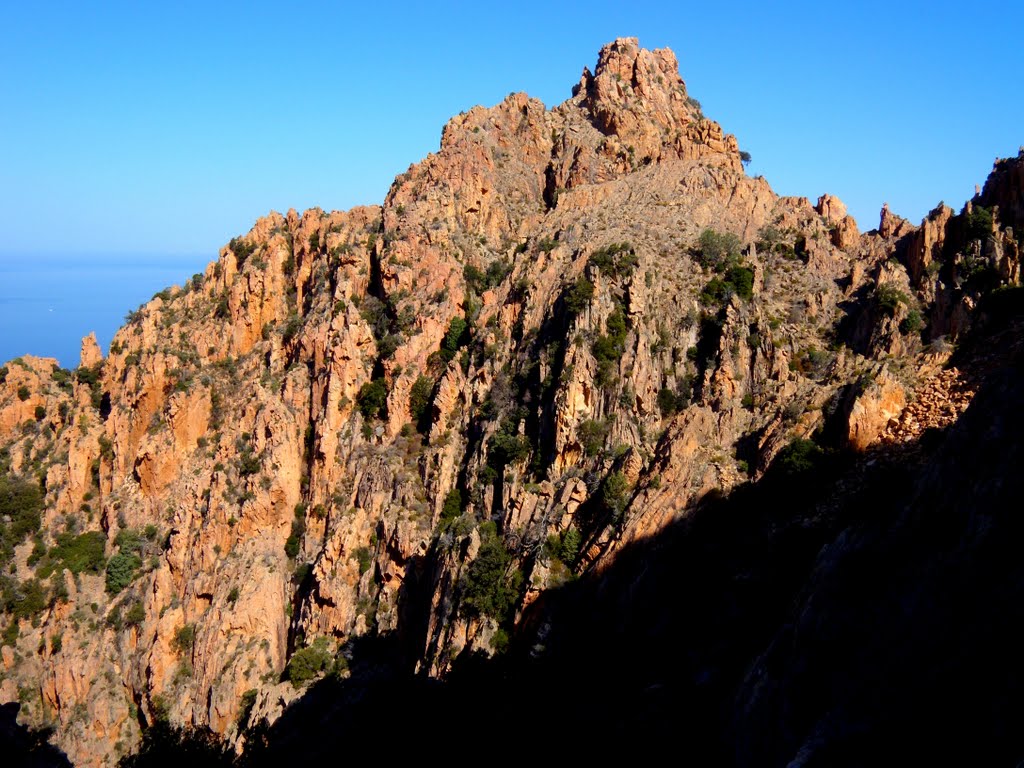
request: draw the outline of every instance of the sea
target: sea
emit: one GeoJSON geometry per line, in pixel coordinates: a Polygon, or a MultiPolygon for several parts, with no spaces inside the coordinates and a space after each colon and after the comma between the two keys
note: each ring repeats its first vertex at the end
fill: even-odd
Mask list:
{"type": "Polygon", "coordinates": [[[178,255],[166,254],[128,255],[0,253],[0,364],[25,354],[56,358],[62,367],[75,368],[79,363],[81,338],[94,331],[105,355],[115,332],[124,323],[125,315],[151,299],[154,294],[172,285],[181,285],[195,273],[204,271],[206,266],[216,255],[178,255]]]}

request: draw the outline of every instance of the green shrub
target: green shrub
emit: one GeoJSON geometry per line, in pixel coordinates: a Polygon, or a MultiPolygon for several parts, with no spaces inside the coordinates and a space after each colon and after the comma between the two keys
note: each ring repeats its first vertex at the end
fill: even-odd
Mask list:
{"type": "Polygon", "coordinates": [[[428,413],[434,384],[433,380],[429,377],[421,375],[415,381],[410,391],[409,402],[409,412],[414,421],[419,425],[423,422],[425,417],[428,413]]]}
{"type": "Polygon", "coordinates": [[[590,305],[594,295],[594,286],[585,276],[581,276],[566,292],[565,297],[565,306],[570,315],[576,316],[590,305]]]}
{"type": "Polygon", "coordinates": [[[707,306],[718,306],[726,302],[729,297],[735,294],[748,301],[753,298],[753,289],[754,271],[741,263],[736,263],[725,270],[725,277],[713,277],[704,287],[699,297],[700,302],[707,306]]]}
{"type": "Polygon", "coordinates": [[[252,245],[240,237],[235,237],[229,243],[229,248],[235,254],[238,269],[240,270],[246,261],[256,249],[256,245],[252,245]]]}
{"type": "Polygon", "coordinates": [[[20,401],[26,401],[31,395],[30,391],[27,386],[21,385],[17,390],[17,396],[20,401]]]}
{"type": "Polygon", "coordinates": [[[387,306],[383,301],[372,295],[367,295],[362,300],[359,306],[360,315],[369,326],[374,337],[378,339],[382,338],[387,333],[389,325],[389,320],[387,312],[387,306]]]}
{"type": "Polygon", "coordinates": [[[86,385],[92,387],[99,383],[101,373],[102,363],[99,363],[93,366],[89,367],[82,366],[74,370],[75,377],[78,382],[86,385]]]}
{"type": "Polygon", "coordinates": [[[101,407],[103,395],[101,381],[103,363],[102,361],[90,367],[80,367],[76,369],[74,373],[78,382],[89,387],[91,404],[94,409],[98,409],[101,407]]]}
{"type": "Polygon", "coordinates": [[[298,334],[302,327],[302,320],[297,313],[291,313],[287,319],[282,330],[282,343],[286,345],[290,343],[298,334]]]}
{"type": "Polygon", "coordinates": [[[585,454],[592,457],[598,455],[603,445],[609,431],[609,426],[605,421],[591,420],[586,420],[579,425],[578,432],[585,454]]]}
{"type": "Polygon", "coordinates": [[[449,327],[442,342],[441,349],[441,355],[445,362],[449,362],[455,358],[459,349],[467,344],[469,340],[468,325],[464,318],[457,316],[450,321],[449,327]]]}
{"type": "Polygon", "coordinates": [[[230,307],[228,295],[225,289],[218,297],[215,303],[214,312],[214,317],[218,319],[227,319],[230,315],[230,307]]]}
{"type": "Polygon", "coordinates": [[[293,584],[300,585],[304,584],[312,572],[313,567],[311,563],[303,562],[296,565],[291,578],[293,584]]]}
{"type": "Polygon", "coordinates": [[[499,259],[490,263],[487,268],[485,275],[487,288],[495,287],[501,284],[508,276],[512,271],[513,267],[512,263],[504,259],[499,259]]]}
{"type": "Polygon", "coordinates": [[[899,328],[900,332],[904,334],[915,334],[920,332],[924,326],[924,320],[919,310],[915,309],[910,309],[906,317],[901,322],[899,328]]]}
{"type": "Polygon", "coordinates": [[[43,498],[38,484],[12,475],[0,475],[0,544],[7,543],[13,546],[23,541],[25,537],[39,530],[41,523],[41,513],[43,505],[43,498]],[[10,522],[4,523],[5,518],[10,522]]]}
{"type": "Polygon", "coordinates": [[[676,394],[671,388],[664,387],[658,392],[657,399],[657,404],[663,416],[668,417],[674,414],[679,408],[676,394]]]}
{"type": "Polygon", "coordinates": [[[0,384],[5,384],[9,371],[8,367],[5,365],[0,367],[0,384]]]}
{"type": "Polygon", "coordinates": [[[909,301],[907,295],[892,284],[883,284],[876,287],[875,294],[875,301],[879,311],[888,316],[893,317],[901,304],[905,304],[909,301]]]}
{"type": "Polygon", "coordinates": [[[748,302],[753,298],[753,291],[754,273],[753,269],[742,264],[738,264],[729,268],[727,275],[727,280],[737,295],[748,302]]]}
{"type": "Polygon", "coordinates": [[[819,467],[824,457],[824,451],[812,441],[807,439],[795,439],[780,452],[775,462],[781,473],[787,476],[792,476],[809,472],[819,467]]]}
{"type": "Polygon", "coordinates": [[[974,240],[979,239],[983,240],[991,236],[993,227],[993,218],[991,210],[981,206],[973,206],[971,212],[967,214],[966,221],[966,231],[968,239],[974,240]]]}
{"type": "Polygon", "coordinates": [[[630,484],[623,473],[616,471],[608,475],[601,486],[600,499],[604,507],[611,513],[613,520],[619,520],[623,513],[628,502],[628,496],[630,489],[630,484]]]}
{"type": "Polygon", "coordinates": [[[699,301],[706,306],[717,306],[723,304],[731,294],[731,286],[724,280],[718,277],[714,277],[703,288],[699,296],[699,301]]]}
{"type": "Polygon", "coordinates": [[[492,469],[499,470],[506,465],[515,464],[523,460],[529,455],[530,449],[529,441],[523,436],[517,434],[515,425],[511,423],[506,423],[490,438],[489,445],[487,463],[492,469]]]}
{"type": "Polygon", "coordinates": [[[466,570],[461,582],[462,600],[461,609],[466,615],[491,617],[500,621],[506,618],[514,604],[522,579],[522,574],[517,570],[510,570],[512,557],[497,533],[496,525],[492,522],[486,522],[479,527],[481,543],[476,557],[466,570]]]}
{"type": "Polygon", "coordinates": [[[624,350],[620,340],[610,335],[600,335],[594,342],[591,349],[593,355],[598,362],[617,362],[621,357],[624,350]]]}
{"type": "Polygon", "coordinates": [[[317,637],[311,645],[295,652],[289,660],[285,669],[285,677],[290,680],[295,688],[299,688],[305,683],[328,670],[334,658],[329,649],[329,640],[325,637],[317,637]]]}
{"type": "Polygon", "coordinates": [[[115,595],[119,593],[131,583],[142,564],[141,560],[137,555],[119,552],[111,558],[107,565],[105,585],[108,593],[115,595]]]}
{"type": "Polygon", "coordinates": [[[592,252],[588,263],[599,269],[601,273],[611,277],[627,277],[634,271],[638,263],[638,259],[630,243],[624,242],[610,244],[592,252]]]}
{"type": "Polygon", "coordinates": [[[561,538],[560,559],[565,563],[570,565],[575,561],[578,556],[582,542],[582,537],[578,529],[574,527],[569,527],[563,534],[561,538]]]}
{"type": "Polygon", "coordinates": [[[123,629],[124,625],[122,614],[124,604],[118,603],[114,603],[111,607],[104,619],[104,623],[108,626],[114,629],[115,632],[119,632],[123,629]]]}
{"type": "Polygon", "coordinates": [[[608,333],[600,336],[593,342],[591,350],[598,364],[597,369],[596,383],[602,387],[609,385],[615,378],[614,374],[616,367],[624,352],[627,332],[625,315],[622,310],[621,306],[617,305],[615,309],[609,317],[606,324],[608,333]]]}
{"type": "Polygon", "coordinates": [[[817,379],[825,374],[833,357],[827,352],[812,346],[802,348],[790,362],[789,367],[791,371],[798,372],[812,379],[817,379]]]}
{"type": "Polygon", "coordinates": [[[237,467],[240,477],[246,477],[257,474],[262,470],[262,462],[260,457],[254,453],[250,445],[244,444],[240,450],[237,467]]]}
{"type": "Polygon", "coordinates": [[[128,554],[139,554],[146,548],[146,542],[142,535],[136,529],[124,528],[118,532],[114,543],[119,547],[119,551],[128,554]]]}
{"type": "Polygon", "coordinates": [[[141,601],[136,601],[131,607],[125,615],[123,620],[125,625],[132,626],[137,626],[143,623],[146,616],[144,607],[141,601]]]}
{"type": "Polygon", "coordinates": [[[617,306],[606,322],[607,334],[599,336],[592,346],[592,353],[598,361],[618,362],[624,351],[624,344],[626,336],[626,327],[625,316],[620,307],[617,306]]]}
{"type": "Polygon", "coordinates": [[[474,265],[466,262],[463,269],[463,275],[466,282],[469,287],[479,290],[480,286],[484,284],[485,280],[485,276],[484,272],[474,265]]]}
{"type": "Polygon", "coordinates": [[[579,555],[582,539],[580,532],[574,527],[569,526],[561,535],[558,548],[557,555],[560,560],[568,566],[572,566],[579,555]]]}
{"type": "Polygon", "coordinates": [[[399,333],[387,333],[378,341],[377,348],[378,357],[382,360],[390,359],[403,341],[403,336],[399,333]]]}
{"type": "Polygon", "coordinates": [[[359,572],[361,576],[371,569],[372,565],[372,553],[368,547],[363,546],[356,549],[354,553],[358,563],[359,568],[359,572]]]}
{"type": "MultiPolygon", "coordinates": [[[[60,368],[54,368],[51,373],[51,378],[58,386],[62,390],[70,394],[72,391],[72,379],[71,370],[60,368]]],[[[113,347],[110,352],[114,353],[113,347]]]]}
{"type": "Polygon", "coordinates": [[[292,522],[290,534],[286,541],[284,549],[287,556],[293,559],[298,555],[301,547],[301,541],[305,531],[305,526],[304,519],[297,517],[292,522]]]}
{"type": "Polygon", "coordinates": [[[17,619],[12,618],[5,627],[2,637],[0,640],[0,646],[8,646],[15,647],[20,633],[19,625],[17,619]]]}
{"type": "Polygon", "coordinates": [[[239,712],[237,723],[240,730],[248,721],[256,702],[258,692],[257,688],[244,691],[240,698],[239,712]]]}
{"type": "Polygon", "coordinates": [[[104,563],[105,537],[100,531],[91,531],[76,536],[67,532],[60,534],[56,537],[56,544],[40,561],[36,574],[45,579],[52,573],[66,567],[75,574],[84,573],[99,573],[103,571],[104,563]]]}
{"type": "Polygon", "coordinates": [[[68,603],[70,598],[66,583],[62,572],[60,573],[53,573],[50,578],[49,604],[54,605],[58,603],[68,603]]]}
{"type": "Polygon", "coordinates": [[[357,406],[364,419],[368,420],[378,417],[386,405],[387,395],[387,389],[384,379],[376,379],[363,385],[357,396],[357,406]]]}
{"type": "Polygon", "coordinates": [[[41,538],[38,535],[33,542],[33,548],[27,559],[27,563],[30,567],[34,567],[49,553],[41,538]]]}
{"type": "Polygon", "coordinates": [[[510,638],[507,632],[502,627],[498,627],[494,632],[490,640],[490,644],[493,650],[498,654],[503,654],[507,652],[510,644],[510,638]]]}
{"type": "Polygon", "coordinates": [[[470,264],[466,264],[463,272],[468,286],[479,293],[486,291],[499,285],[506,279],[513,269],[512,263],[505,259],[497,259],[488,265],[485,272],[470,264]]]}
{"type": "Polygon", "coordinates": [[[442,508],[439,525],[442,530],[448,528],[462,513],[462,495],[458,488],[453,488],[446,496],[442,508]]]}
{"type": "Polygon", "coordinates": [[[624,341],[627,333],[627,327],[625,315],[621,307],[617,306],[615,310],[610,314],[606,322],[606,326],[609,336],[621,343],[624,341]]]}
{"type": "Polygon", "coordinates": [[[13,620],[26,619],[31,619],[45,609],[47,605],[46,592],[42,582],[35,578],[19,583],[12,578],[0,576],[0,580],[3,611],[11,614],[13,620]]]}
{"type": "Polygon", "coordinates": [[[196,633],[196,629],[194,624],[186,624],[177,630],[172,642],[173,648],[180,654],[186,654],[191,652],[195,645],[196,633]]]}
{"type": "Polygon", "coordinates": [[[720,233],[711,228],[707,228],[700,234],[696,256],[698,261],[702,266],[712,269],[717,272],[725,269],[730,261],[738,259],[741,246],[741,242],[738,236],[733,233],[720,233]]]}

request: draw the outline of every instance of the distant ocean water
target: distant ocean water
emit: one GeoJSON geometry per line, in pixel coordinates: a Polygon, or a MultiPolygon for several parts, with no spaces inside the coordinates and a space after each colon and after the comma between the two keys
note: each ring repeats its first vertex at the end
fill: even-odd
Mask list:
{"type": "Polygon", "coordinates": [[[116,330],[123,325],[125,315],[150,299],[157,292],[172,285],[181,285],[195,273],[201,272],[217,255],[123,255],[109,256],[90,254],[69,255],[11,254],[0,254],[0,363],[25,354],[57,358],[62,367],[73,368],[78,365],[81,338],[94,330],[105,355],[116,330]]]}

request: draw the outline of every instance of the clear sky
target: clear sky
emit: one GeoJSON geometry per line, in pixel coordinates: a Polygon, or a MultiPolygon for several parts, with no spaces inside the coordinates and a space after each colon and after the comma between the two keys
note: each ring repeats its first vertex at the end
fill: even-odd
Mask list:
{"type": "MultiPolygon", "coordinates": [[[[342,208],[381,201],[395,175],[436,148],[447,118],[476,104],[493,105],[511,91],[525,91],[551,106],[567,98],[584,64],[593,67],[599,46],[617,36],[637,36],[644,47],[672,47],[691,94],[754,158],[748,172],[764,175],[780,194],[838,194],[864,229],[874,228],[882,202],[916,222],[941,199],[958,208],[987,174],[995,157],[1015,154],[1024,140],[1024,85],[1019,58],[1019,2],[699,3],[518,2],[494,7],[486,3],[253,3],[4,2],[0,33],[0,260],[30,255],[184,255],[181,280],[269,209],[342,208]]],[[[138,304],[111,290],[109,298],[117,317],[138,304]]]]}

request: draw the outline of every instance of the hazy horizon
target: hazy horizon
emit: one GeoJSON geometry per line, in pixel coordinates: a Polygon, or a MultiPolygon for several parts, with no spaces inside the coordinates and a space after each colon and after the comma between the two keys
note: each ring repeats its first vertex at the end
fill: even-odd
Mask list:
{"type": "Polygon", "coordinates": [[[0,364],[23,355],[57,358],[62,367],[74,369],[78,365],[81,338],[94,331],[105,355],[113,335],[124,322],[124,315],[151,299],[156,292],[172,285],[180,285],[216,257],[190,254],[125,254],[68,253],[30,254],[0,254],[0,325],[5,331],[0,337],[0,364]]]}

